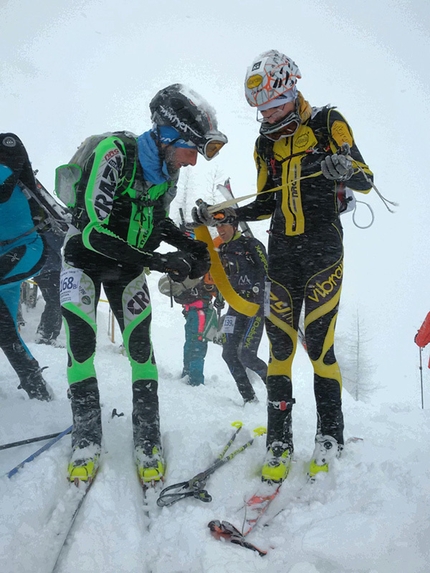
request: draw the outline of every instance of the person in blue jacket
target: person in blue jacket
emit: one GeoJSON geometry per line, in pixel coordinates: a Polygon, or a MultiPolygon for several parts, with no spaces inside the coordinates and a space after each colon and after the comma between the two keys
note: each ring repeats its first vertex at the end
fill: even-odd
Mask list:
{"type": "Polygon", "coordinates": [[[52,399],[52,392],[41,374],[43,370],[19,335],[17,320],[21,285],[23,281],[37,274],[43,266],[45,257],[45,245],[39,231],[45,225],[43,213],[38,213],[38,206],[34,204],[26,189],[35,190],[36,183],[27,152],[21,140],[14,133],[1,133],[0,138],[0,316],[0,346],[17,374],[20,382],[19,388],[26,391],[30,399],[48,401],[52,399]]]}

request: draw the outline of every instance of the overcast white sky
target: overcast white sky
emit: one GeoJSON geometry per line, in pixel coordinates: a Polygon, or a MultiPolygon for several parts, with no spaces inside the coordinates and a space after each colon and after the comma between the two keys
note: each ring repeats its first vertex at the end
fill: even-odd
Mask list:
{"type": "MultiPolygon", "coordinates": [[[[208,195],[214,177],[230,178],[237,196],[253,192],[256,177],[251,153],[258,130],[254,112],[245,102],[242,84],[247,65],[262,51],[275,48],[291,56],[301,68],[300,90],[312,105],[335,104],[350,122],[363,156],[375,173],[375,182],[384,196],[401,203],[395,215],[389,214],[374,193],[368,197],[377,217],[371,230],[356,230],[347,214],[344,219],[346,253],[345,284],[340,326],[346,328],[356,307],[363,319],[380,367],[377,376],[399,392],[399,399],[416,399],[418,353],[412,339],[430,307],[428,255],[429,233],[428,149],[427,136],[429,120],[430,3],[426,0],[364,0],[346,3],[340,0],[292,0],[263,5],[255,0],[242,1],[170,0],[30,0],[0,0],[0,75],[2,131],[14,131],[22,137],[45,185],[53,188],[55,166],[67,162],[78,145],[88,135],[116,129],[128,129],[139,134],[150,127],[148,103],[158,88],[179,81],[198,91],[216,108],[220,127],[230,140],[218,158],[208,164],[201,158],[189,175],[195,198],[208,195]]],[[[256,235],[265,240],[265,227],[259,223],[256,235]]]]}

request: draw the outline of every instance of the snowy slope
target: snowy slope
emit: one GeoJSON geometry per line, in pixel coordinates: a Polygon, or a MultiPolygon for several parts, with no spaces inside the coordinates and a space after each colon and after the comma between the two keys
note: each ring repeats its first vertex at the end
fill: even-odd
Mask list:
{"type": "MultiPolygon", "coordinates": [[[[264,454],[264,438],[257,438],[254,445],[211,476],[206,486],[213,499],[211,504],[186,499],[169,508],[157,509],[148,530],[132,459],[131,404],[130,374],[127,359],[119,353],[119,331],[114,344],[109,340],[107,305],[100,303],[97,364],[103,409],[104,449],[100,473],[81,510],[58,572],[231,573],[242,572],[301,573],[421,573],[429,571],[429,555],[430,465],[426,452],[430,438],[429,411],[390,402],[388,394],[384,403],[368,405],[354,400],[344,392],[346,437],[361,437],[362,441],[349,444],[331,473],[310,486],[305,482],[305,465],[312,451],[315,422],[310,363],[300,347],[295,364],[295,394],[294,425],[297,462],[267,516],[282,512],[251,534],[250,541],[270,551],[266,557],[213,539],[206,525],[212,519],[226,519],[240,528],[244,496],[253,493],[259,482],[258,474],[264,454]],[[113,408],[125,416],[111,418],[113,408]]],[[[206,386],[193,388],[180,382],[183,319],[179,307],[170,308],[168,299],[156,292],[157,272],[150,276],[154,307],[153,336],[160,373],[160,397],[163,440],[168,466],[166,486],[187,479],[206,468],[222,449],[232,433],[231,422],[242,419],[244,426],[235,443],[239,445],[247,440],[255,427],[266,424],[265,389],[260,380],[254,383],[260,403],[241,406],[241,398],[220,356],[222,348],[210,344],[206,365],[206,386]]],[[[67,508],[65,472],[70,451],[70,437],[65,437],[49,450],[25,466],[13,478],[0,477],[0,572],[51,572],[56,556],[57,528],[67,508]]],[[[30,401],[17,389],[13,371],[3,364],[0,376],[1,399],[3,404],[0,444],[63,430],[72,422],[66,394],[65,350],[29,344],[41,363],[49,365],[46,377],[56,392],[56,399],[49,404],[30,401]]],[[[0,451],[0,474],[5,473],[37,449],[38,444],[0,451]]],[[[25,315],[27,323],[22,334],[31,342],[43,304],[40,299],[36,308],[25,315]]],[[[260,355],[267,356],[267,342],[263,341],[260,355]]]]}
{"type": "MultiPolygon", "coordinates": [[[[97,363],[103,407],[105,449],[101,471],[78,517],[59,572],[254,573],[429,573],[429,410],[421,410],[418,353],[412,339],[428,310],[429,267],[426,248],[430,239],[428,188],[428,126],[429,108],[430,4],[422,0],[367,0],[347,4],[342,0],[292,0],[266,7],[256,0],[238,1],[165,0],[157,2],[102,0],[11,0],[0,2],[0,76],[4,130],[20,134],[43,183],[52,190],[55,167],[67,161],[86,136],[122,128],[141,133],[150,126],[148,103],[159,88],[179,81],[199,92],[216,108],[220,127],[229,136],[228,146],[210,163],[199,160],[196,169],[182,175],[175,212],[182,205],[187,215],[198,196],[211,201],[211,187],[229,176],[237,196],[255,191],[255,169],[251,152],[259,126],[242,93],[245,69],[258,53],[275,47],[294,58],[301,70],[300,90],[315,107],[331,102],[347,117],[363,155],[375,174],[377,186],[386,197],[401,203],[394,216],[388,213],[373,191],[367,198],[375,212],[375,225],[362,232],[345,219],[345,273],[337,343],[339,361],[348,380],[355,373],[349,342],[356,311],[364,327],[363,335],[373,371],[360,382],[374,391],[365,404],[344,393],[346,437],[359,436],[364,441],[350,444],[329,477],[308,490],[303,485],[303,468],[312,451],[315,419],[311,366],[300,347],[294,365],[296,463],[268,517],[285,508],[267,527],[253,532],[251,541],[271,550],[265,558],[239,547],[226,545],[211,538],[206,524],[212,519],[227,519],[241,527],[243,497],[256,488],[264,451],[264,437],[211,477],[206,485],[214,500],[208,505],[191,499],[160,511],[148,532],[132,460],[130,368],[109,336],[107,307],[100,305],[97,363]],[[114,407],[125,416],[111,418],[114,407]]],[[[254,384],[261,403],[241,408],[239,395],[216,346],[210,346],[206,366],[206,387],[193,389],[180,383],[183,318],[179,308],[170,309],[168,300],[156,292],[157,273],[150,277],[154,308],[153,336],[160,373],[161,422],[168,465],[167,484],[187,479],[208,466],[231,435],[231,422],[240,419],[245,423],[240,438],[266,422],[264,386],[257,380],[254,384]]],[[[50,573],[55,558],[56,528],[67,509],[65,472],[70,451],[69,436],[9,478],[0,477],[0,573],[50,573]]],[[[72,423],[66,393],[66,350],[41,347],[32,343],[42,302],[27,317],[24,333],[57,395],[51,404],[31,402],[17,388],[17,378],[4,357],[0,356],[0,444],[64,430],[72,423]]],[[[33,445],[0,451],[0,476],[38,449],[33,445]]],[[[428,351],[424,352],[424,402],[430,404],[428,351]]],[[[263,342],[260,355],[267,358],[267,342],[263,342]]],[[[264,229],[257,237],[266,241],[264,229]]]]}

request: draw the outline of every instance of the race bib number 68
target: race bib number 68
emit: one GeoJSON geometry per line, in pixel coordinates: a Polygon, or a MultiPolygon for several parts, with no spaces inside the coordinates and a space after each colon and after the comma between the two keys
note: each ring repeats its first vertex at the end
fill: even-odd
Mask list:
{"type": "Polygon", "coordinates": [[[60,277],[60,298],[61,304],[66,302],[70,302],[79,303],[79,287],[83,271],[79,269],[70,268],[62,271],[60,277]]]}

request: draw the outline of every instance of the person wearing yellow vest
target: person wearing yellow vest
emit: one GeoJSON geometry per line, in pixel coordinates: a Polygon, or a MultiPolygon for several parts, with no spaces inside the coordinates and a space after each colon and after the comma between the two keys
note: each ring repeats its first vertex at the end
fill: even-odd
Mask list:
{"type": "Polygon", "coordinates": [[[256,110],[260,128],[253,153],[257,170],[257,197],[253,202],[237,209],[229,208],[217,213],[209,213],[207,205],[202,204],[192,212],[194,221],[210,225],[217,224],[234,220],[250,221],[270,219],[268,254],[268,281],[270,285],[270,314],[266,320],[266,327],[271,346],[267,380],[268,402],[267,452],[262,469],[262,480],[280,482],[287,477],[294,449],[292,425],[293,392],[292,379],[293,360],[297,347],[299,320],[303,304],[305,312],[305,335],[308,354],[313,366],[317,419],[314,451],[309,466],[309,476],[314,477],[319,471],[327,472],[331,461],[340,454],[344,444],[344,423],[341,398],[342,380],[334,349],[334,336],[343,276],[343,234],[337,197],[345,182],[352,191],[367,193],[371,190],[373,177],[357,146],[350,126],[342,114],[333,107],[313,108],[295,86],[301,77],[300,69],[291,58],[276,50],[270,50],[256,57],[246,72],[245,93],[248,104],[256,110]]]}

